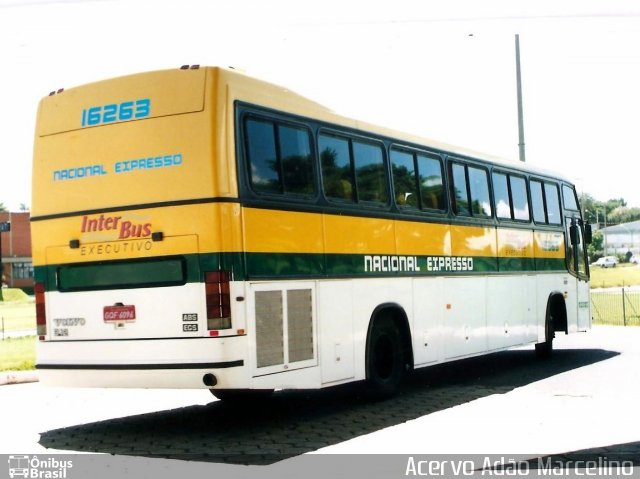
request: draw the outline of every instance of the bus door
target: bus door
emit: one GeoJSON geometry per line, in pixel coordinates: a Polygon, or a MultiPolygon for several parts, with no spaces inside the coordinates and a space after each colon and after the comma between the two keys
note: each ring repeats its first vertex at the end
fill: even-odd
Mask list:
{"type": "Polygon", "coordinates": [[[586,253],[586,246],[584,226],[583,222],[580,218],[574,217],[566,217],[567,233],[567,263],[569,271],[578,279],[576,287],[577,327],[577,331],[585,331],[589,329],[591,325],[589,276],[588,257],[586,253]]]}

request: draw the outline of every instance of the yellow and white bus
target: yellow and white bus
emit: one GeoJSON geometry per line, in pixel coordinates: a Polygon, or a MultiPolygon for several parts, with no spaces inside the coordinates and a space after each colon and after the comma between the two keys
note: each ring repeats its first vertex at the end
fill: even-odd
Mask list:
{"type": "Polygon", "coordinates": [[[217,397],[234,397],[247,392],[291,388],[318,388],[365,380],[377,393],[392,393],[410,369],[530,344],[543,356],[550,354],[555,333],[583,331],[590,327],[589,273],[585,250],[591,231],[584,226],[574,186],[567,179],[520,164],[499,161],[467,151],[342,117],[296,94],[229,69],[190,67],[138,74],[54,92],[39,105],[34,151],[32,229],[39,343],[37,365],[43,381],[59,386],[209,388],[217,397]]]}

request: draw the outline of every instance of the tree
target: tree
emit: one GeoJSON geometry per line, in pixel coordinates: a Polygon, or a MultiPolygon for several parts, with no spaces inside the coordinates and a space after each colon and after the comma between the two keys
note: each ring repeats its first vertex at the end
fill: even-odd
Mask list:
{"type": "Polygon", "coordinates": [[[0,204],[0,212],[6,212],[7,210],[7,209],[3,203],[1,201],[0,204]]]}
{"type": "Polygon", "coordinates": [[[592,236],[592,241],[587,247],[587,253],[589,257],[591,262],[596,261],[603,253],[603,247],[604,239],[602,231],[595,231],[592,236]]]}
{"type": "Polygon", "coordinates": [[[612,211],[617,208],[623,206],[621,207],[626,207],[627,205],[626,201],[622,198],[618,199],[611,199],[606,202],[607,210],[608,212],[612,211]]]}
{"type": "Polygon", "coordinates": [[[580,198],[581,204],[584,214],[585,222],[592,224],[597,224],[604,227],[606,213],[606,224],[609,225],[623,223],[640,219],[640,208],[628,207],[626,202],[623,198],[615,199],[610,199],[605,202],[599,201],[594,198],[589,194],[583,193],[580,198]]]}
{"type": "Polygon", "coordinates": [[[591,224],[604,224],[605,212],[607,216],[607,223],[609,214],[614,208],[618,206],[618,203],[609,205],[609,202],[598,201],[589,194],[583,193],[580,199],[582,209],[584,213],[585,221],[591,224]]]}
{"type": "Polygon", "coordinates": [[[640,208],[634,207],[619,206],[613,210],[608,215],[607,219],[609,224],[615,224],[626,223],[640,219],[640,208]]]}

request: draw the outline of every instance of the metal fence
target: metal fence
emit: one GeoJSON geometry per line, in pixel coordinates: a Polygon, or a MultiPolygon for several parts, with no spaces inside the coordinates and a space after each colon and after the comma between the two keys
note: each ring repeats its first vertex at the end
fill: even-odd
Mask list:
{"type": "Polygon", "coordinates": [[[604,291],[591,292],[591,299],[593,324],[629,326],[640,326],[640,290],[630,290],[623,288],[604,291]]]}

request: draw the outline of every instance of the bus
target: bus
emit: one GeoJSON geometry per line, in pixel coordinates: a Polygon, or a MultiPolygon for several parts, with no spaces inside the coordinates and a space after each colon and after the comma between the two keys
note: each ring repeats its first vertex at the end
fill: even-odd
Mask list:
{"type": "Polygon", "coordinates": [[[519,163],[505,161],[344,117],[295,93],[228,68],[187,66],[171,70],[141,73],[53,92],[39,104],[34,147],[32,229],[38,337],[37,366],[43,383],[81,387],[208,388],[217,398],[234,398],[281,389],[316,389],[358,381],[379,395],[393,394],[409,370],[530,344],[541,357],[551,354],[554,335],[590,329],[589,270],[585,248],[592,234],[583,220],[574,185],[567,178],[519,163]]]}

